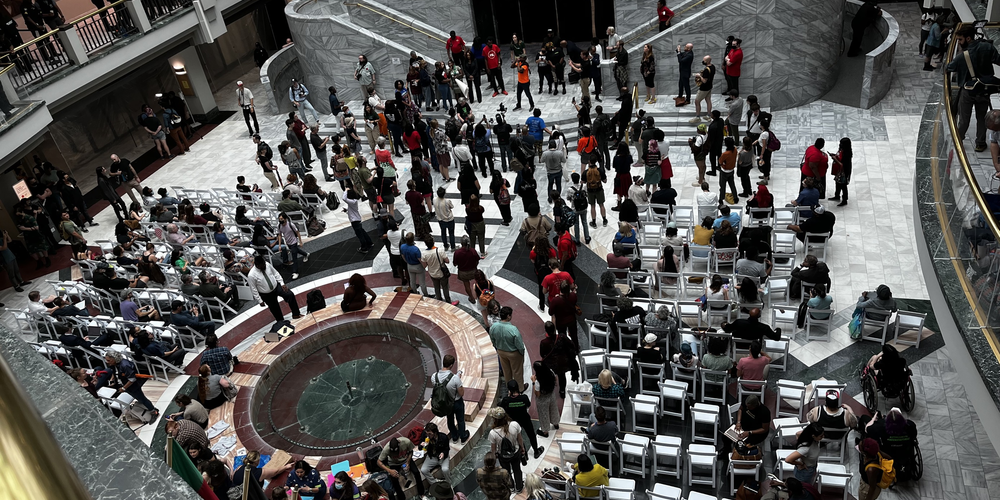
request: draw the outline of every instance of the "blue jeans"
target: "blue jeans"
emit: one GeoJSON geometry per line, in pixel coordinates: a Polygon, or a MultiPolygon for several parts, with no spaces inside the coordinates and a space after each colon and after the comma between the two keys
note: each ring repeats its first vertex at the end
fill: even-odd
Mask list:
{"type": "Polygon", "coordinates": [[[464,400],[461,398],[457,398],[454,403],[454,411],[447,416],[447,426],[451,437],[461,439],[465,437],[466,431],[466,423],[464,419],[464,400]],[[456,420],[456,414],[458,417],[456,420]]]}
{"type": "Polygon", "coordinates": [[[794,477],[800,481],[804,483],[811,484],[815,476],[817,471],[817,467],[806,467],[802,469],[796,468],[794,472],[794,477]]]}
{"type": "MultiPolygon", "coordinates": [[[[152,411],[156,410],[155,405],[143,394],[142,387],[145,383],[145,379],[138,379],[131,384],[125,392],[129,394],[148,410],[152,411]]],[[[464,430],[464,417],[463,419],[462,425],[464,430]]]]}
{"type": "Polygon", "coordinates": [[[307,109],[313,116],[314,122],[318,123],[320,121],[316,110],[308,100],[298,101],[300,114],[303,119],[306,119],[305,112],[307,109]]]}
{"type": "Polygon", "coordinates": [[[522,184],[523,179],[522,171],[516,172],[516,177],[513,189],[514,194],[520,194],[520,188],[522,184]]]}
{"type": "Polygon", "coordinates": [[[439,225],[441,230],[441,240],[446,250],[450,247],[453,251],[456,248],[455,243],[455,220],[449,221],[439,221],[439,225]]]}
{"type": "Polygon", "coordinates": [[[557,173],[547,173],[548,181],[548,189],[546,195],[547,199],[553,190],[553,186],[558,193],[561,193],[562,171],[557,173]]]}
{"type": "Polygon", "coordinates": [[[590,241],[589,228],[587,222],[587,209],[584,210],[576,212],[577,216],[575,226],[575,235],[576,241],[580,241],[580,228],[582,224],[584,235],[584,241],[590,241]]]}
{"type": "Polygon", "coordinates": [[[443,108],[446,100],[448,104],[446,110],[454,106],[452,98],[452,93],[451,88],[449,84],[440,84],[439,82],[438,86],[439,102],[443,108]]]}
{"type": "Polygon", "coordinates": [[[500,144],[499,147],[501,163],[502,168],[505,173],[508,167],[508,161],[513,161],[513,155],[511,150],[509,144],[500,144]]]}
{"type": "Polygon", "coordinates": [[[372,247],[373,243],[368,234],[363,229],[361,221],[352,221],[351,225],[355,232],[358,239],[361,244],[361,248],[366,250],[372,247]]]}
{"type": "Polygon", "coordinates": [[[434,101],[434,94],[433,89],[430,85],[426,87],[421,87],[422,94],[424,102],[426,107],[425,109],[430,107],[434,101]]]}
{"type": "Polygon", "coordinates": [[[298,258],[299,254],[308,255],[308,253],[301,249],[298,243],[294,244],[288,244],[287,251],[283,248],[281,251],[281,255],[282,261],[287,262],[287,256],[287,252],[291,253],[292,261],[292,272],[297,274],[298,268],[298,258]]]}

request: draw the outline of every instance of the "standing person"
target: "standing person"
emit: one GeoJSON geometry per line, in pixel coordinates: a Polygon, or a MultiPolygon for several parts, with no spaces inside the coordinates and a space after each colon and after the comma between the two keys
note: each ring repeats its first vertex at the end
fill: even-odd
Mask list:
{"type": "Polygon", "coordinates": [[[669,28],[673,17],[675,16],[674,12],[667,7],[665,0],[658,0],[657,5],[658,31],[662,32],[669,28]]]}
{"type": "Polygon", "coordinates": [[[515,61],[519,58],[526,55],[525,50],[526,46],[524,41],[520,39],[515,32],[512,36],[512,40],[510,46],[511,60],[515,61]]]}
{"type": "MultiPolygon", "coordinates": [[[[112,163],[109,170],[110,176],[120,176],[121,182],[132,202],[141,204],[141,198],[142,188],[139,177],[130,161],[122,158],[116,154],[112,154],[111,159],[112,163]]],[[[84,207],[84,216],[88,218],[92,226],[93,221],[86,212],[84,207]]]]}
{"type": "Polygon", "coordinates": [[[532,366],[534,373],[531,377],[535,399],[537,403],[537,410],[539,418],[539,427],[536,435],[543,437],[549,437],[549,427],[559,430],[559,424],[562,405],[557,397],[556,390],[565,391],[561,386],[557,387],[557,376],[554,370],[541,361],[535,361],[532,366]]]}
{"type": "Polygon", "coordinates": [[[579,344],[576,313],[577,305],[577,286],[569,280],[563,280],[559,285],[559,294],[554,296],[549,296],[550,308],[550,314],[560,336],[568,336],[573,343],[578,348],[579,344]]]}
{"type": "MultiPolygon", "coordinates": [[[[569,229],[570,225],[568,222],[562,222],[556,225],[556,231],[558,235],[557,254],[559,261],[559,268],[567,272],[574,280],[576,279],[574,262],[578,254],[577,245],[572,239],[569,229]]],[[[553,267],[553,273],[557,272],[553,267]]]]}
{"type": "Polygon", "coordinates": [[[741,183],[741,191],[739,196],[749,198],[753,196],[750,174],[752,170],[754,157],[753,150],[753,141],[748,137],[744,137],[742,143],[742,148],[737,156],[737,161],[736,174],[739,178],[741,183]]]}
{"type": "Polygon", "coordinates": [[[514,490],[519,493],[524,487],[521,467],[527,460],[527,452],[524,445],[520,424],[511,420],[502,407],[495,407],[489,411],[489,416],[493,418],[493,427],[489,433],[489,441],[491,446],[490,453],[499,458],[501,466],[509,472],[514,477],[514,490]]]}
{"type": "Polygon", "coordinates": [[[501,49],[494,42],[492,37],[489,37],[483,49],[483,54],[489,79],[494,88],[493,98],[501,93],[504,95],[509,95],[505,89],[504,80],[502,73],[501,62],[501,49]]]}
{"type": "Polygon", "coordinates": [[[255,64],[258,68],[262,67],[268,58],[269,57],[267,51],[262,47],[261,42],[255,42],[254,58],[255,64]]]}
{"type": "Polygon", "coordinates": [[[691,69],[694,57],[693,52],[693,44],[689,43],[684,46],[683,52],[679,44],[676,49],[679,68],[679,87],[677,99],[684,97],[683,105],[690,104],[691,90],[690,83],[691,73],[691,69]]]}
{"type": "Polygon", "coordinates": [[[533,139],[535,142],[535,150],[536,156],[540,159],[542,155],[542,150],[543,132],[551,135],[552,131],[546,127],[546,123],[541,117],[541,108],[535,108],[532,112],[532,116],[526,119],[525,123],[528,133],[533,139]]]}
{"type": "MultiPolygon", "coordinates": [[[[33,39],[43,36],[47,31],[44,26],[45,22],[39,5],[31,0],[25,0],[21,5],[20,11],[24,22],[33,39]]],[[[48,61],[56,56],[54,48],[49,44],[41,44],[38,51],[43,60],[48,61]]],[[[19,34],[18,37],[10,41],[12,45],[17,46],[21,45],[22,41],[19,34]]]]}
{"type": "MultiPolygon", "coordinates": [[[[877,6],[876,0],[865,0],[861,7],[859,8],[852,21],[851,26],[853,32],[851,44],[847,53],[847,57],[855,57],[860,53],[865,31],[870,26],[874,25],[882,16],[882,12],[881,8],[877,6]]],[[[953,61],[963,62],[961,58],[957,58],[953,61]]],[[[973,30],[973,37],[975,28],[970,25],[968,28],[973,30]]],[[[962,86],[961,81],[958,86],[962,86]]]]}
{"type": "Polygon", "coordinates": [[[316,156],[320,161],[321,168],[326,182],[330,182],[334,180],[329,171],[328,156],[326,146],[331,137],[321,138],[319,134],[319,123],[310,126],[310,132],[309,141],[316,156]]]}
{"type": "Polygon", "coordinates": [[[480,257],[482,259],[489,255],[485,248],[485,225],[484,216],[485,208],[481,205],[479,197],[476,193],[470,196],[469,203],[466,208],[466,227],[474,245],[478,242],[480,257]]]}
{"type": "Polygon", "coordinates": [[[709,146],[709,157],[711,169],[706,175],[716,176],[718,168],[718,160],[722,153],[724,144],[723,141],[725,130],[725,123],[721,118],[721,114],[719,110],[713,110],[709,113],[712,119],[708,125],[707,139],[709,146]]]}
{"type": "Polygon", "coordinates": [[[308,99],[310,93],[306,86],[293,78],[288,93],[289,99],[298,111],[307,110],[313,115],[315,122],[319,123],[318,113],[308,99]]]}
{"type": "Polygon", "coordinates": [[[528,410],[531,405],[530,400],[526,394],[523,394],[520,382],[511,380],[506,383],[508,391],[506,396],[500,401],[499,405],[513,421],[518,423],[527,433],[531,447],[534,451],[534,458],[539,458],[544,451],[544,447],[538,446],[535,430],[528,410]]]}
{"type": "Polygon", "coordinates": [[[407,272],[410,282],[410,292],[430,296],[427,289],[425,274],[425,265],[423,264],[422,253],[415,243],[416,239],[414,233],[410,232],[404,238],[403,242],[400,246],[400,251],[407,266],[407,272]]]}
{"type": "Polygon", "coordinates": [[[882,490],[883,476],[892,472],[892,462],[893,458],[880,451],[879,443],[875,439],[868,437],[859,444],[859,460],[860,478],[857,500],[874,500],[878,498],[882,490]]]}
{"type": "MultiPolygon", "coordinates": [[[[496,117],[496,122],[492,129],[497,138],[497,143],[501,160],[501,165],[503,172],[508,172],[508,162],[513,163],[514,155],[512,145],[514,141],[517,141],[516,147],[520,148],[519,139],[515,138],[513,142],[511,135],[514,131],[510,124],[504,120],[503,116],[499,114],[496,117]]],[[[515,180],[515,189],[520,184],[515,180]]]]}
{"type": "Polygon", "coordinates": [[[606,212],[605,203],[604,183],[606,179],[597,166],[596,162],[592,161],[589,165],[586,171],[587,195],[591,210],[591,220],[589,223],[591,228],[596,228],[596,207],[600,205],[600,210],[603,221],[603,226],[606,227],[608,223],[606,212]]]}
{"type": "Polygon", "coordinates": [[[433,149],[437,157],[438,165],[438,170],[442,176],[442,180],[447,183],[452,181],[449,170],[451,165],[452,151],[453,147],[451,141],[445,131],[446,127],[442,127],[436,119],[430,120],[430,134],[432,138],[433,145],[433,149]]]}
{"type": "Polygon", "coordinates": [[[247,277],[254,301],[259,303],[261,307],[268,307],[275,321],[281,321],[284,316],[278,301],[278,297],[282,297],[291,310],[293,319],[301,318],[301,314],[295,297],[283,280],[280,275],[261,253],[257,253],[254,259],[254,266],[250,271],[247,277]]]}
{"type": "Polygon", "coordinates": [[[646,98],[645,103],[652,104],[656,102],[655,87],[655,81],[656,71],[655,58],[651,44],[645,44],[643,48],[642,58],[640,68],[640,72],[643,77],[646,90],[646,98]]]}
{"type": "Polygon", "coordinates": [[[758,163],[759,169],[761,173],[761,180],[756,184],[767,186],[769,181],[769,175],[771,171],[771,159],[773,151],[769,146],[769,141],[771,133],[769,120],[764,120],[760,122],[761,133],[756,142],[756,147],[762,151],[758,163]]]}
{"type": "MultiPolygon", "coordinates": [[[[190,147],[182,126],[183,120],[181,113],[174,109],[168,106],[163,106],[161,110],[161,118],[163,125],[163,129],[177,145],[179,149],[178,155],[183,155],[190,150],[190,147]]],[[[169,148],[166,150],[169,152],[169,148]]]]}
{"type": "Polygon", "coordinates": [[[587,220],[587,209],[589,204],[587,199],[586,184],[579,173],[575,172],[571,174],[571,182],[566,191],[565,195],[568,203],[570,203],[577,216],[574,222],[574,230],[576,242],[580,242],[580,228],[583,227],[584,239],[585,245],[591,242],[587,220]]]}
{"type": "Polygon", "coordinates": [[[538,94],[542,94],[544,90],[544,82],[548,81],[548,89],[545,93],[551,94],[553,89],[553,83],[552,66],[547,57],[547,48],[543,45],[540,51],[536,54],[535,59],[538,74],[539,88],[538,94]]]}
{"type": "Polygon", "coordinates": [[[476,57],[471,48],[467,47],[464,53],[464,61],[463,68],[468,84],[468,101],[471,102],[475,101],[481,103],[482,101],[481,76],[481,69],[476,57]]]}
{"type": "Polygon", "coordinates": [[[483,178],[487,178],[487,165],[491,171],[496,171],[493,156],[493,152],[491,139],[492,135],[492,126],[487,120],[485,115],[479,124],[475,126],[474,133],[474,145],[480,168],[483,178]]]}
{"type": "Polygon", "coordinates": [[[435,63],[435,68],[434,77],[437,84],[439,103],[445,110],[449,109],[454,106],[454,102],[452,98],[451,83],[451,78],[443,62],[439,61],[435,63]]]}
{"type": "Polygon", "coordinates": [[[114,210],[116,216],[120,222],[125,220],[128,210],[120,196],[116,192],[111,182],[108,169],[103,166],[96,167],[98,189],[105,200],[109,202],[114,210]]]}
{"type": "MultiPolygon", "coordinates": [[[[489,330],[490,339],[499,356],[505,380],[516,381],[519,385],[524,383],[523,372],[523,366],[525,347],[519,329],[511,323],[512,315],[512,307],[505,306],[500,309],[500,321],[492,324],[489,330]]],[[[522,390],[527,388],[527,384],[524,384],[522,390]]]]}
{"type": "MultiPolygon", "coordinates": [[[[526,92],[529,105],[529,111],[534,110],[534,102],[530,90],[531,86],[530,79],[530,68],[527,63],[525,56],[521,55],[515,62],[515,66],[517,74],[517,88],[516,92],[517,100],[517,105],[513,110],[517,110],[521,109],[521,94],[526,92]]],[[[549,73],[550,83],[551,88],[551,73],[549,73]]],[[[541,91],[541,75],[540,77],[540,93],[541,91]]]]}
{"type": "Polygon", "coordinates": [[[459,280],[463,282],[470,303],[476,303],[477,297],[473,291],[471,283],[476,278],[476,274],[480,257],[473,247],[469,236],[463,235],[460,240],[462,247],[454,252],[454,258],[458,273],[459,280]]]}
{"type": "Polygon", "coordinates": [[[61,219],[59,226],[60,233],[63,239],[70,243],[73,250],[74,254],[79,254],[87,251],[87,240],[82,235],[82,230],[74,222],[70,220],[70,216],[69,212],[62,212],[61,219]]]}
{"type": "Polygon", "coordinates": [[[366,56],[363,54],[358,57],[359,62],[355,66],[354,78],[358,81],[362,88],[362,96],[367,96],[372,94],[375,90],[377,82],[376,72],[373,66],[368,60],[366,56]]]}
{"type": "Polygon", "coordinates": [[[702,120],[701,109],[701,103],[704,101],[706,105],[706,113],[705,120],[710,120],[712,115],[711,91],[713,87],[713,82],[716,71],[716,69],[712,62],[711,56],[705,55],[702,60],[704,67],[700,73],[696,76],[695,81],[699,89],[695,98],[696,116],[689,122],[695,124],[702,120]]]}
{"type": "Polygon", "coordinates": [[[734,141],[738,144],[740,143],[739,134],[739,126],[742,119],[744,107],[744,99],[740,98],[737,90],[731,90],[729,92],[727,115],[725,123],[729,136],[734,138],[734,141]]]}
{"type": "Polygon", "coordinates": [[[817,138],[812,146],[808,147],[804,155],[804,160],[800,168],[801,172],[801,182],[810,177],[814,180],[814,185],[819,192],[819,200],[825,198],[825,194],[826,182],[825,178],[828,167],[828,155],[822,150],[825,145],[825,140],[822,138],[817,138]]]}
{"type": "Polygon", "coordinates": [[[510,184],[502,175],[499,170],[493,170],[492,181],[490,185],[490,191],[494,198],[502,217],[502,225],[509,226],[512,219],[511,208],[511,197],[509,191],[510,184]]]}
{"type": "Polygon", "coordinates": [[[724,58],[724,74],[727,85],[727,91],[724,93],[730,96],[725,100],[728,102],[739,96],[739,79],[741,75],[741,67],[743,59],[743,52],[741,46],[742,40],[738,38],[734,38],[732,42],[731,49],[724,58]]]}
{"type": "Polygon", "coordinates": [[[926,42],[922,41],[920,46],[924,55],[924,65],[922,69],[925,71],[932,71],[937,68],[931,65],[931,59],[941,52],[942,33],[941,26],[936,17],[932,19],[930,27],[925,30],[926,24],[922,25],[922,37],[926,35],[926,42]]]}
{"type": "Polygon", "coordinates": [[[702,123],[697,126],[697,132],[695,137],[689,138],[688,142],[698,171],[698,177],[696,181],[691,186],[698,187],[705,183],[706,168],[705,159],[708,155],[710,149],[710,145],[707,138],[708,128],[706,124],[702,123]]]}
{"type": "Polygon", "coordinates": [[[594,98],[595,102],[602,102],[600,98],[603,88],[603,80],[601,66],[603,60],[602,49],[598,40],[594,37],[589,51],[590,55],[591,71],[590,77],[594,84],[594,98]]]}
{"type": "Polygon", "coordinates": [[[256,116],[255,110],[253,93],[249,89],[245,88],[243,81],[237,81],[237,94],[238,104],[242,110],[243,114],[251,138],[255,133],[259,135],[259,127],[256,116]],[[251,129],[251,117],[253,122],[253,126],[251,129]]]}
{"type": "Polygon", "coordinates": [[[514,484],[512,480],[510,472],[503,468],[497,467],[497,463],[496,455],[492,452],[487,452],[484,457],[484,467],[479,468],[475,471],[477,483],[485,495],[488,500],[509,500],[511,495],[511,490],[514,484]]]}
{"type": "Polygon", "coordinates": [[[560,44],[546,44],[546,52],[549,63],[552,67],[555,78],[555,86],[553,91],[553,95],[558,94],[558,88],[562,84],[562,94],[566,94],[565,81],[566,53],[560,44]]]}
{"type": "Polygon", "coordinates": [[[276,190],[280,188],[281,184],[277,176],[277,167],[272,163],[273,151],[266,142],[262,141],[259,134],[255,134],[252,139],[256,145],[256,155],[255,160],[261,167],[264,175],[271,183],[271,189],[276,190]]]}
{"type": "Polygon", "coordinates": [[[441,231],[441,239],[446,252],[450,247],[451,251],[456,251],[455,240],[455,223],[453,211],[453,203],[446,198],[446,191],[444,187],[438,187],[437,192],[438,197],[434,203],[435,212],[441,231]]]}
{"type": "Polygon", "coordinates": [[[440,249],[436,246],[432,235],[428,235],[424,242],[427,247],[426,251],[422,252],[421,263],[426,269],[432,280],[435,290],[435,299],[442,300],[442,292],[444,301],[456,306],[459,302],[451,300],[449,282],[451,273],[447,266],[450,261],[447,255],[446,250],[440,249]]]}
{"type": "Polygon", "coordinates": [[[589,89],[591,81],[592,67],[591,56],[589,51],[583,51],[580,55],[580,63],[575,62],[571,59],[569,63],[571,70],[579,75],[579,82],[581,90],[582,99],[590,101],[590,91],[589,89]]]}
{"type": "Polygon", "coordinates": [[[466,430],[464,396],[464,389],[461,377],[461,370],[454,372],[456,360],[455,355],[447,354],[442,359],[442,368],[430,377],[432,384],[436,385],[440,384],[445,387],[450,397],[454,401],[453,411],[446,416],[449,433],[453,442],[459,441],[463,444],[469,439],[470,433],[466,430]]]}
{"type": "Polygon", "coordinates": [[[449,37],[446,41],[446,49],[448,56],[448,60],[461,67],[465,59],[464,57],[466,48],[466,42],[452,30],[449,37]]]}
{"type": "Polygon", "coordinates": [[[592,137],[596,138],[597,144],[597,148],[598,162],[602,167],[611,166],[611,158],[609,150],[609,140],[614,134],[614,126],[608,116],[603,111],[605,110],[600,104],[594,108],[596,113],[591,130],[592,137]]]}
{"type": "Polygon", "coordinates": [[[166,133],[163,124],[150,109],[147,105],[145,108],[146,111],[142,118],[141,123],[144,129],[150,136],[159,154],[161,159],[168,159],[173,157],[170,154],[170,150],[166,142],[166,133]]]}
{"type": "Polygon", "coordinates": [[[359,202],[362,197],[353,185],[346,189],[342,196],[347,212],[349,221],[359,241],[360,245],[356,252],[361,253],[368,253],[374,244],[367,232],[363,229],[361,216],[359,210],[359,202]]]}
{"type": "MultiPolygon", "coordinates": [[[[613,75],[620,95],[615,100],[622,100],[628,95],[630,95],[628,90],[629,74],[628,66],[629,58],[628,52],[624,48],[624,41],[619,38],[615,46],[616,50],[611,62],[614,62],[613,75]]],[[[609,53],[611,51],[609,43],[609,53]]]]}
{"type": "Polygon", "coordinates": [[[22,279],[16,257],[9,247],[12,240],[7,231],[3,229],[2,234],[2,244],[0,244],[0,252],[1,262],[9,278],[12,287],[18,292],[23,292],[23,286],[31,284],[31,281],[26,281],[22,279]]]}
{"type": "MultiPolygon", "coordinates": [[[[292,262],[292,281],[299,277],[298,270],[299,254],[303,255],[303,262],[308,262],[310,254],[304,250],[300,248],[300,243],[301,237],[297,226],[291,222],[287,215],[283,212],[278,215],[278,228],[279,244],[291,254],[292,262]]],[[[287,262],[286,253],[283,249],[281,255],[282,261],[287,262]]]]}
{"type": "MultiPolygon", "coordinates": [[[[542,154],[541,161],[545,164],[548,182],[547,191],[549,195],[548,203],[552,203],[551,194],[553,191],[560,192],[563,171],[562,167],[563,155],[562,151],[557,150],[556,142],[549,140],[548,149],[542,154]]],[[[589,140],[589,131],[587,137],[589,140]]]]}
{"type": "Polygon", "coordinates": [[[970,72],[970,65],[976,78],[983,82],[995,82],[993,64],[1000,64],[1000,54],[990,40],[976,40],[976,29],[970,24],[959,29],[955,35],[956,42],[968,55],[968,59],[963,55],[955,57],[947,67],[948,72],[957,73],[959,90],[958,107],[959,114],[958,135],[963,140],[970,125],[970,120],[974,107],[977,126],[975,141],[975,152],[986,151],[986,114],[990,101],[990,94],[982,88],[982,84],[977,85],[976,91],[964,88],[973,78],[970,72]]]}
{"type": "Polygon", "coordinates": [[[845,137],[840,140],[838,153],[832,157],[833,161],[832,173],[835,183],[835,195],[828,200],[841,202],[836,206],[845,206],[848,202],[848,185],[852,174],[853,152],[850,138],[845,137]],[[843,192],[843,196],[841,198],[841,192],[843,192]]]}
{"type": "MultiPolygon", "coordinates": [[[[48,255],[50,246],[36,218],[40,215],[35,213],[28,202],[22,200],[16,205],[15,212],[17,216],[17,228],[24,237],[26,248],[28,252],[36,262],[36,270],[51,266],[51,261],[48,255]]],[[[46,231],[50,231],[46,225],[46,231]]]]}

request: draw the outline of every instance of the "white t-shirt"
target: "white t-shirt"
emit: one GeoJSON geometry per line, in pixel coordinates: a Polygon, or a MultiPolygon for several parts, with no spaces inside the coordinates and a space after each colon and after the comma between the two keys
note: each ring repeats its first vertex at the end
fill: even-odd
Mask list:
{"type": "MultiPolygon", "coordinates": [[[[706,138],[706,135],[700,134],[698,134],[695,139],[695,146],[700,148],[705,142],[706,138]]],[[[662,158],[662,154],[661,152],[661,156],[662,158]]]]}
{"type": "Polygon", "coordinates": [[[761,147],[763,151],[767,148],[767,144],[769,140],[769,132],[763,131],[760,136],[758,140],[758,143],[761,147]]]}
{"type": "Polygon", "coordinates": [[[361,222],[361,216],[358,207],[359,199],[349,199],[346,190],[342,196],[342,199],[346,205],[348,216],[350,222],[361,222]]]}
{"type": "Polygon", "coordinates": [[[508,432],[504,432],[503,428],[495,428],[490,431],[489,438],[491,445],[495,445],[498,458],[499,458],[500,449],[503,438],[505,437],[510,440],[514,447],[515,451],[519,451],[518,438],[521,433],[521,427],[517,422],[511,421],[508,425],[508,432]]]}
{"type": "Polygon", "coordinates": [[[250,106],[253,99],[253,95],[249,88],[237,89],[237,93],[238,105],[242,107],[246,106],[250,106]]]}
{"type": "Polygon", "coordinates": [[[43,303],[39,302],[29,301],[28,308],[29,312],[38,313],[45,313],[48,309],[43,303]]]}
{"type": "Polygon", "coordinates": [[[387,239],[389,243],[389,253],[392,255],[401,255],[399,246],[401,241],[402,236],[402,232],[398,230],[390,230],[386,232],[387,239]]]}
{"type": "Polygon", "coordinates": [[[442,382],[447,379],[449,375],[453,375],[447,385],[447,389],[450,396],[454,399],[458,400],[458,389],[462,387],[462,383],[460,375],[449,370],[445,370],[437,372],[430,377],[432,384],[442,382]]]}
{"type": "Polygon", "coordinates": [[[446,222],[454,220],[453,210],[453,205],[452,201],[445,198],[438,197],[435,201],[434,204],[437,220],[446,222]]]}

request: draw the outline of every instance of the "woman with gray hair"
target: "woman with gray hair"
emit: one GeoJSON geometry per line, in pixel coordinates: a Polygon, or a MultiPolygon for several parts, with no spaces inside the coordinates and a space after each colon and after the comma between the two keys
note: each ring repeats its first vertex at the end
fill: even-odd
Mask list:
{"type": "Polygon", "coordinates": [[[106,384],[115,387],[122,392],[127,393],[137,400],[137,402],[153,413],[152,420],[155,421],[159,412],[150,400],[143,394],[142,387],[145,382],[146,378],[140,378],[136,365],[130,360],[124,358],[121,352],[109,348],[105,353],[105,361],[111,373],[111,377],[106,384]]]}
{"type": "MultiPolygon", "coordinates": [[[[673,315],[670,308],[665,305],[660,305],[655,312],[648,312],[645,317],[645,322],[646,328],[651,328],[667,330],[669,337],[666,344],[670,347],[670,352],[678,352],[680,348],[679,344],[678,327],[677,319],[673,315]]],[[[662,334],[658,334],[658,340],[664,337],[662,334]]]]}
{"type": "Polygon", "coordinates": [[[458,278],[464,284],[470,303],[476,303],[478,298],[474,293],[471,284],[475,277],[480,257],[472,245],[471,240],[468,235],[463,235],[460,240],[461,248],[455,250],[453,258],[458,270],[458,278]]]}

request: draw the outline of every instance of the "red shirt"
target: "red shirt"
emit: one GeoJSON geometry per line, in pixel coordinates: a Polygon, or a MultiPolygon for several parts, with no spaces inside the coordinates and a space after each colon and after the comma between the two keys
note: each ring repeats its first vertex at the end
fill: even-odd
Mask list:
{"type": "Polygon", "coordinates": [[[485,45],[483,52],[486,61],[487,69],[495,69],[499,66],[500,58],[500,49],[495,43],[493,46],[485,45]]]}
{"type": "MultiPolygon", "coordinates": [[[[550,248],[549,249],[549,256],[546,258],[557,258],[557,255],[554,249],[550,248]]],[[[536,259],[536,253],[534,249],[532,249],[529,255],[530,259],[534,262],[536,259]]],[[[547,259],[546,262],[547,264],[547,259]]]]}
{"type": "Polygon", "coordinates": [[[565,231],[558,241],[558,247],[560,261],[562,261],[565,256],[566,261],[572,256],[576,246],[572,239],[569,231],[565,231]]]}
{"type": "Polygon", "coordinates": [[[412,151],[421,149],[421,138],[419,132],[414,130],[409,134],[404,134],[403,137],[408,149],[412,151]]]}
{"type": "Polygon", "coordinates": [[[557,297],[560,293],[560,286],[563,281],[567,281],[571,284],[574,283],[570,273],[563,271],[550,274],[543,279],[542,286],[547,292],[549,297],[557,297]]]}
{"type": "Polygon", "coordinates": [[[565,295],[550,296],[550,312],[555,318],[555,323],[558,325],[568,324],[576,320],[577,293],[571,292],[565,295]]]}
{"type": "Polygon", "coordinates": [[[465,49],[465,42],[461,37],[456,35],[455,37],[449,38],[446,42],[446,49],[453,53],[458,53],[465,49]]]}
{"type": "Polygon", "coordinates": [[[733,77],[739,77],[741,72],[741,65],[743,58],[743,52],[741,48],[737,47],[729,52],[728,56],[729,60],[729,64],[725,68],[725,75],[733,77]]]}
{"type": "Polygon", "coordinates": [[[814,145],[808,147],[805,153],[804,161],[800,172],[807,177],[825,177],[828,165],[828,160],[827,155],[818,149],[814,145]]]}
{"type": "Polygon", "coordinates": [[[668,7],[664,6],[657,9],[658,17],[659,22],[666,22],[675,15],[668,7]]]}

